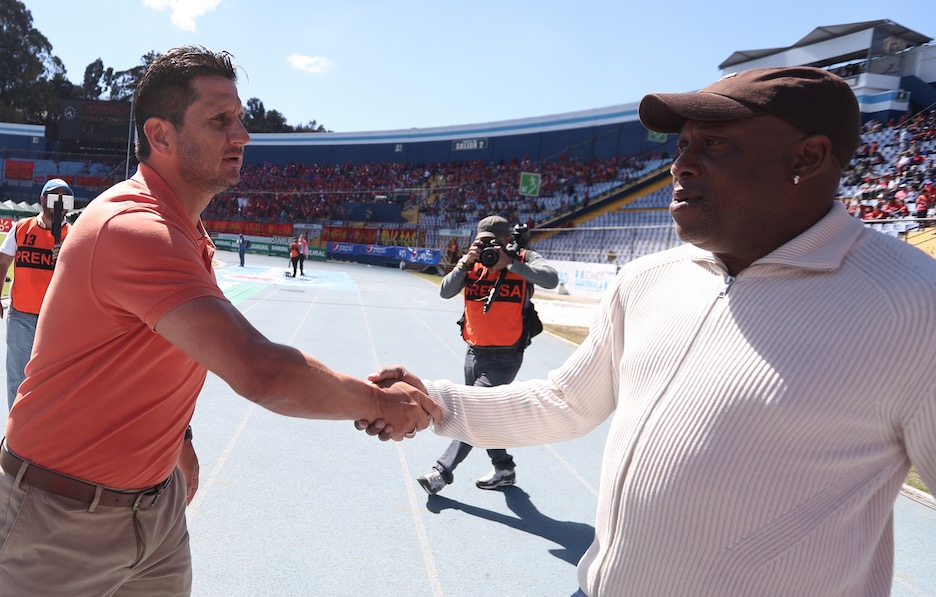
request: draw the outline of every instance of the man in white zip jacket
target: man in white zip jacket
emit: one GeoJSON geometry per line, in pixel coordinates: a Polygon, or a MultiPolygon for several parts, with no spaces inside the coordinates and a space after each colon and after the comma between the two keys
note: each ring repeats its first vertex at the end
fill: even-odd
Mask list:
{"type": "MultiPolygon", "coordinates": [[[[861,225],[835,198],[841,171],[859,144],[859,109],[852,91],[840,78],[818,68],[758,69],[730,75],[696,93],[647,95],[639,106],[641,122],[652,131],[679,134],[670,209],[683,246],[636,260],[624,266],[602,302],[587,338],[566,363],[543,379],[483,389],[420,379],[400,367],[387,367],[370,377],[375,381],[404,380],[428,391],[446,415],[434,432],[479,446],[518,446],[559,441],[581,436],[612,415],[602,467],[594,542],[579,562],[577,596],[696,597],[889,596],[893,572],[893,504],[912,462],[929,488],[936,488],[936,352],[931,349],[936,330],[936,260],[914,247],[861,225]],[[893,361],[893,368],[854,367],[854,362],[878,362],[882,357],[893,361]],[[856,309],[876,314],[857,326],[851,317],[856,309]]],[[[387,425],[358,421],[357,426],[385,438],[387,425]]]]}

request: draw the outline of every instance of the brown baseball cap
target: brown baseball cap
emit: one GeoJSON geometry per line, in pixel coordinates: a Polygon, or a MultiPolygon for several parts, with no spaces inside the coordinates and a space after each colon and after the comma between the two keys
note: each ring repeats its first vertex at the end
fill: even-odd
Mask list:
{"type": "Polygon", "coordinates": [[[503,217],[491,215],[479,221],[478,225],[476,238],[495,238],[500,239],[511,234],[511,227],[508,221],[503,217]]]}
{"type": "Polygon", "coordinates": [[[777,67],[754,69],[728,74],[698,92],[648,94],[639,102],[639,117],[644,126],[652,131],[678,134],[686,120],[713,121],[736,120],[770,113],[809,135],[820,134],[828,136],[832,143],[833,153],[843,167],[847,165],[860,144],[860,110],[854,93],[843,79],[823,69],[811,67],[777,67]]]}

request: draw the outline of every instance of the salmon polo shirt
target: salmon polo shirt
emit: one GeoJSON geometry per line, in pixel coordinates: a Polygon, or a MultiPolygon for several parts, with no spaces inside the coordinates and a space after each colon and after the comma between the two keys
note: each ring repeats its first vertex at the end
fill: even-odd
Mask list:
{"type": "Polygon", "coordinates": [[[36,464],[81,479],[119,489],[141,489],[163,481],[173,470],[181,450],[183,435],[206,377],[206,369],[154,331],[161,317],[186,302],[205,297],[227,300],[218,286],[211,265],[214,247],[201,225],[193,223],[172,191],[156,171],[142,163],[133,177],[110,188],[93,201],[76,222],[64,244],[40,317],[32,358],[26,369],[27,377],[7,420],[6,439],[9,450],[36,464]]]}

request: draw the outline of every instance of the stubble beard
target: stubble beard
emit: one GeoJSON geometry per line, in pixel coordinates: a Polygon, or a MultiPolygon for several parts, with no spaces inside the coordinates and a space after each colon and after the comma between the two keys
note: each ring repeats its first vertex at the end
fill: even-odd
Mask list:
{"type": "Polygon", "coordinates": [[[214,195],[226,191],[240,182],[240,168],[231,176],[226,176],[218,169],[212,169],[206,166],[197,145],[185,140],[180,140],[178,148],[178,155],[179,173],[183,180],[201,190],[214,195]]]}

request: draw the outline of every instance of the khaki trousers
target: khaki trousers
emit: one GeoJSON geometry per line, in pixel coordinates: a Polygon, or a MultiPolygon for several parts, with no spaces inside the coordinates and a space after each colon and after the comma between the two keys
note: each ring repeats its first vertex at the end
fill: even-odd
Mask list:
{"type": "Polygon", "coordinates": [[[0,592],[5,595],[67,595],[71,597],[112,597],[190,596],[192,574],[189,538],[185,518],[186,484],[177,468],[170,483],[155,505],[134,511],[129,507],[98,507],[90,513],[87,504],[25,485],[14,487],[15,477],[0,471],[0,592]]]}

